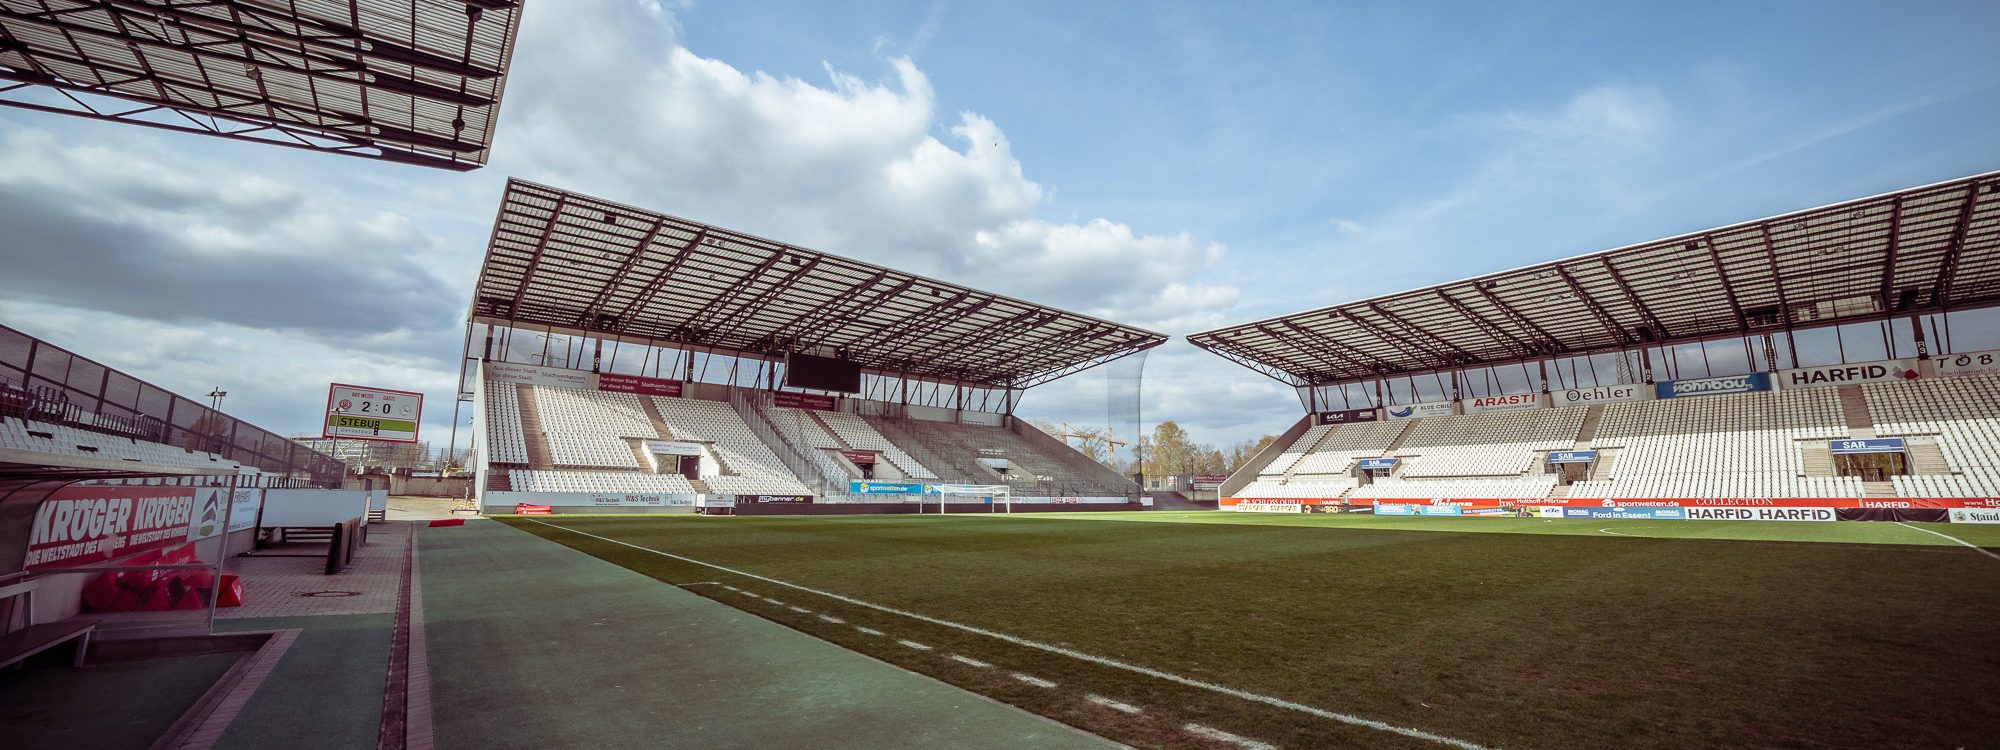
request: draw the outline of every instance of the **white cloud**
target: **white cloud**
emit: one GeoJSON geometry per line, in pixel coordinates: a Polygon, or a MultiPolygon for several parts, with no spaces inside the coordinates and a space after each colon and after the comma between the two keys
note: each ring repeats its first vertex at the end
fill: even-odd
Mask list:
{"type": "Polygon", "coordinates": [[[826,65],[824,83],[741,70],[678,45],[672,26],[627,16],[614,5],[530,14],[515,70],[522,93],[511,92],[497,152],[525,177],[819,249],[1141,325],[1178,320],[1191,288],[1205,305],[1233,302],[1233,289],[1189,282],[1221,260],[1223,248],[1182,235],[1154,235],[1105,219],[1062,224],[1039,218],[1049,193],[1027,176],[999,125],[975,112],[941,114],[929,79],[907,56],[886,60],[889,78],[877,82],[826,65]],[[561,59],[563,81],[592,80],[593,86],[557,85],[537,60],[561,59]],[[583,23],[594,30],[588,35],[551,32],[583,23]],[[632,92],[608,102],[603,91],[632,92]]]}

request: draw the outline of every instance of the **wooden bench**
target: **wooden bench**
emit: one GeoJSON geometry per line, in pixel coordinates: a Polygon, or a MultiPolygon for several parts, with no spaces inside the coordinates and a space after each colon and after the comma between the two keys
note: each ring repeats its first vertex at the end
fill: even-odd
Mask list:
{"type": "Polygon", "coordinates": [[[82,666],[95,624],[90,622],[67,621],[37,625],[33,621],[33,595],[40,583],[38,579],[27,578],[0,585],[0,601],[11,600],[6,622],[0,624],[0,631],[6,631],[0,637],[0,668],[9,667],[35,655],[70,641],[76,641],[73,665],[82,666]],[[24,626],[14,630],[17,612],[24,626]]]}

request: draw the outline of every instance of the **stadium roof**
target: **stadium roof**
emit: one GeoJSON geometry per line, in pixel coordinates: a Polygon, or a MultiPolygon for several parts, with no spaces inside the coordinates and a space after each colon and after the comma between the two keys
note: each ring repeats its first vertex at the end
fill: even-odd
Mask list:
{"type": "Polygon", "coordinates": [[[520,180],[511,180],[503,200],[469,313],[473,321],[518,327],[544,327],[686,348],[703,347],[768,356],[788,351],[842,355],[868,369],[888,374],[997,387],[1030,387],[1164,343],[1164,335],[520,180]]]}
{"type": "Polygon", "coordinates": [[[1331,384],[1380,377],[1869,320],[2000,303],[2000,171],[1916,188],[1194,334],[1189,342],[1292,385],[1331,384]]]}
{"type": "Polygon", "coordinates": [[[486,161],[520,15],[519,0],[233,0],[227,3],[183,0],[0,0],[0,103],[4,105],[456,170],[474,169],[486,161]]]}

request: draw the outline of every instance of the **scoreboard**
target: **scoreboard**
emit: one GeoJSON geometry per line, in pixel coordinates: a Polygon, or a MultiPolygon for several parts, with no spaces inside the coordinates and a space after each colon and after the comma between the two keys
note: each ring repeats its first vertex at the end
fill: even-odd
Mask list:
{"type": "Polygon", "coordinates": [[[416,443],[418,439],[418,429],[421,419],[423,394],[420,393],[335,383],[330,385],[322,436],[327,438],[367,440],[402,443],[416,443]]]}

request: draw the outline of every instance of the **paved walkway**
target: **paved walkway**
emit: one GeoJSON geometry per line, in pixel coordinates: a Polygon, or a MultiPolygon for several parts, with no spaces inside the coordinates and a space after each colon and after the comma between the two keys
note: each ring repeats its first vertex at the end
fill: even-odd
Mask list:
{"type": "Polygon", "coordinates": [[[345,572],[330,576],[325,573],[327,545],[323,542],[307,544],[288,544],[229,559],[228,572],[239,575],[244,587],[243,606],[218,609],[217,617],[235,619],[328,615],[394,613],[410,531],[417,524],[394,522],[370,524],[366,544],[361,546],[345,572]]]}
{"type": "Polygon", "coordinates": [[[1115,748],[1105,740],[866,657],[492,521],[477,519],[461,527],[422,529],[420,546],[436,743],[441,748],[586,747],[815,748],[1115,748]]]}

